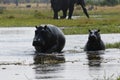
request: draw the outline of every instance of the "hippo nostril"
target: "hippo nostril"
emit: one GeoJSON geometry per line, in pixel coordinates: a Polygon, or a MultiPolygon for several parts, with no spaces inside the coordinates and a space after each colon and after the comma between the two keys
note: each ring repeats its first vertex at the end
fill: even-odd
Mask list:
{"type": "Polygon", "coordinates": [[[95,38],[95,36],[93,35],[90,37],[95,38]]]}
{"type": "Polygon", "coordinates": [[[33,46],[38,46],[42,44],[38,41],[33,41],[33,46]]]}
{"type": "Polygon", "coordinates": [[[95,35],[92,35],[88,37],[90,38],[88,39],[92,40],[96,40],[97,39],[95,35]]]}
{"type": "Polygon", "coordinates": [[[32,45],[35,46],[37,45],[37,41],[33,41],[32,45]]]}

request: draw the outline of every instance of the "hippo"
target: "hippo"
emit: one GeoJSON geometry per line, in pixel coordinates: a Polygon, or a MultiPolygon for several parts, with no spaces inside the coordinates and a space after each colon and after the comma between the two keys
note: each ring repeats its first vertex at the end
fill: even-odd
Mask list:
{"type": "Polygon", "coordinates": [[[85,46],[84,51],[94,51],[105,50],[105,46],[102,40],[101,41],[100,30],[89,30],[89,35],[88,40],[85,46]]]}
{"type": "Polygon", "coordinates": [[[63,19],[66,18],[67,14],[68,9],[69,10],[68,17],[68,19],[71,19],[74,9],[74,5],[77,4],[77,5],[81,5],[83,11],[88,18],[89,18],[89,15],[85,6],[86,6],[85,1],[83,0],[50,0],[52,9],[53,9],[54,15],[54,19],[58,19],[58,12],[62,10],[63,14],[63,16],[59,17],[63,19]]]}
{"type": "Polygon", "coordinates": [[[42,25],[38,26],[34,26],[36,27],[35,34],[32,45],[34,46],[37,52],[44,53],[49,53],[56,52],[60,53],[63,48],[64,48],[65,42],[65,37],[62,31],[57,27],[53,25],[42,25]]]}

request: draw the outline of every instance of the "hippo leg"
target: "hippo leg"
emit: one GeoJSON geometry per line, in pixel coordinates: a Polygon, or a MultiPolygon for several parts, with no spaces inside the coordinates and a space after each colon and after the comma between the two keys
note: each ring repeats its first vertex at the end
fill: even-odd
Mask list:
{"type": "Polygon", "coordinates": [[[58,19],[58,11],[54,11],[54,19],[58,19]]]}
{"type": "Polygon", "coordinates": [[[63,10],[63,16],[60,17],[61,19],[65,19],[67,15],[67,10],[63,10]]]}
{"type": "Polygon", "coordinates": [[[68,19],[71,19],[74,9],[74,5],[71,5],[69,8],[68,19]]]}
{"type": "Polygon", "coordinates": [[[81,6],[83,10],[83,11],[87,17],[88,19],[89,17],[89,15],[86,8],[84,7],[86,6],[81,5],[81,6]]]}
{"type": "Polygon", "coordinates": [[[51,48],[46,51],[47,52],[51,52],[49,53],[53,52],[57,52],[57,45],[56,44],[51,48]]]}
{"type": "Polygon", "coordinates": [[[55,43],[51,48],[46,51],[47,52],[59,52],[58,49],[58,47],[59,45],[57,40],[55,43]]]}

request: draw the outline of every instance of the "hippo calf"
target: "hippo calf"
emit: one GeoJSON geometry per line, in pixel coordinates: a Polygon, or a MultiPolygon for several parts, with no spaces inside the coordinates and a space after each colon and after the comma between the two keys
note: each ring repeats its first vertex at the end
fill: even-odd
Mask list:
{"type": "Polygon", "coordinates": [[[92,51],[105,50],[105,46],[102,40],[101,39],[100,32],[99,34],[100,30],[89,30],[89,35],[88,40],[85,46],[84,51],[92,51]]]}
{"type": "Polygon", "coordinates": [[[47,25],[43,26],[36,27],[38,26],[36,26],[35,34],[32,45],[34,46],[37,52],[45,53],[49,53],[56,52],[60,53],[63,48],[64,48],[65,42],[65,37],[63,33],[60,29],[55,26],[51,25],[47,25]]]}

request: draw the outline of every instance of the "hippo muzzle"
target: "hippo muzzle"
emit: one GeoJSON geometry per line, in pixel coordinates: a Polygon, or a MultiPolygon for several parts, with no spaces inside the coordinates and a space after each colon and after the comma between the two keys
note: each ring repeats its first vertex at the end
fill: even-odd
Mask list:
{"type": "Polygon", "coordinates": [[[39,39],[34,38],[33,42],[33,46],[41,46],[41,47],[45,45],[45,43],[42,39],[38,38],[39,39]]]}
{"type": "Polygon", "coordinates": [[[89,40],[97,40],[97,36],[93,34],[92,33],[89,37],[89,40]]]}

